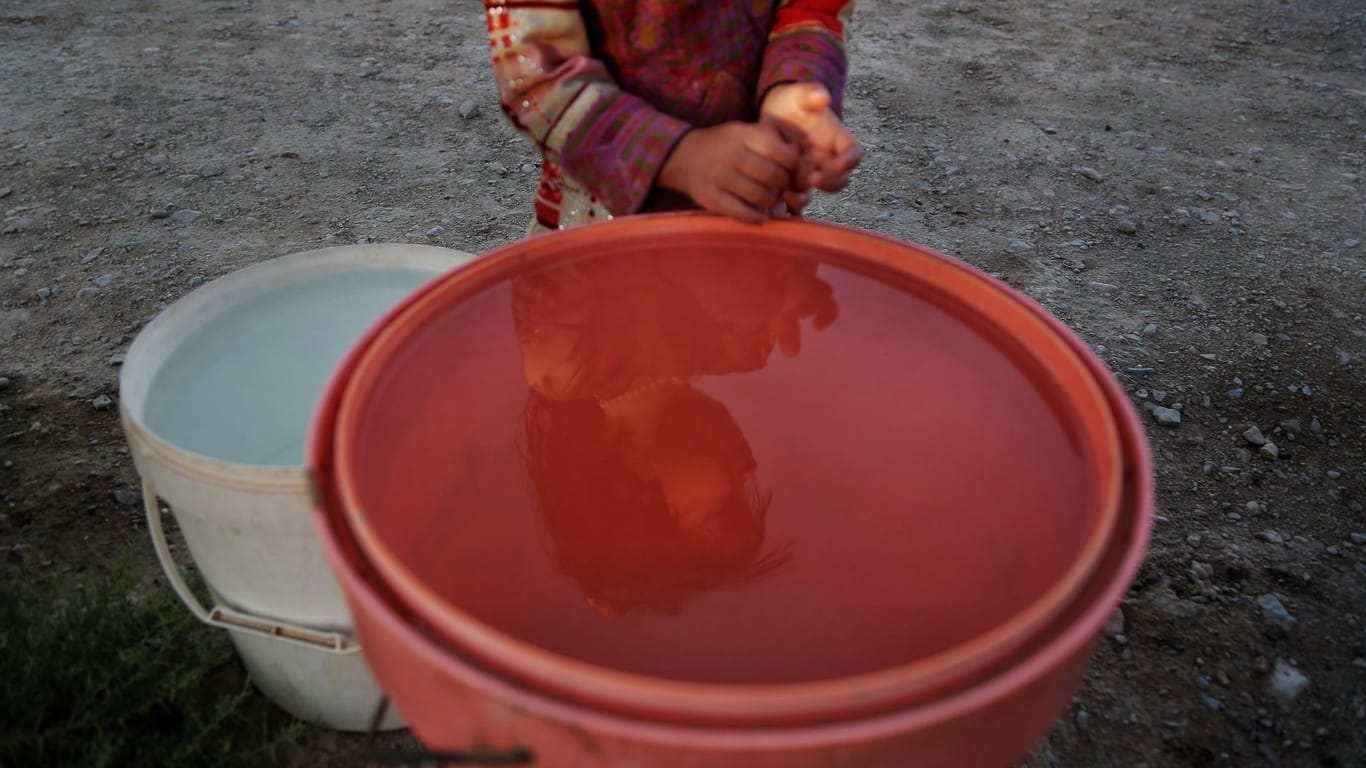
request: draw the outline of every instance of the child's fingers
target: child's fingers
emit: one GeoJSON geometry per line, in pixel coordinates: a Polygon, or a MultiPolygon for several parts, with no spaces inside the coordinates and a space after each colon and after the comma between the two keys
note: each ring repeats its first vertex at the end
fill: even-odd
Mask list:
{"type": "Polygon", "coordinates": [[[793,178],[792,171],[771,159],[754,154],[743,157],[738,166],[739,172],[745,176],[770,189],[777,190],[791,186],[793,178]]]}
{"type": "Polygon", "coordinates": [[[780,198],[780,191],[788,185],[776,186],[763,182],[742,174],[736,174],[727,181],[725,190],[750,206],[760,211],[767,211],[772,209],[778,202],[780,198]]]}
{"type": "Polygon", "coordinates": [[[713,206],[708,206],[713,211],[745,223],[755,225],[762,224],[767,218],[763,211],[752,207],[733,193],[726,191],[721,191],[714,200],[713,206]]]}
{"type": "Polygon", "coordinates": [[[800,217],[805,208],[810,202],[811,198],[811,194],[809,190],[804,190],[800,191],[790,189],[785,191],[782,196],[784,204],[789,214],[794,217],[800,217]]]}
{"type": "Polygon", "coordinates": [[[777,164],[791,172],[795,172],[801,159],[801,154],[798,147],[788,141],[775,126],[763,124],[760,130],[752,131],[745,145],[750,151],[777,164]]]}

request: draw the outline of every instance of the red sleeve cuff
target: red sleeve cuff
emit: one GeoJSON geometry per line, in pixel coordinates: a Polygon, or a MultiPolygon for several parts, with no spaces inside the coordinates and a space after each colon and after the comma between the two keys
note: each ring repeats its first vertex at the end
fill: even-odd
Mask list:
{"type": "Polygon", "coordinates": [[[784,33],[771,39],[765,51],[759,84],[756,93],[760,104],[770,88],[779,84],[795,82],[819,82],[831,93],[833,111],[841,116],[847,73],[847,60],[843,46],[828,31],[813,29],[800,29],[784,33]]]}
{"type": "Polygon", "coordinates": [[[690,128],[689,124],[655,109],[635,95],[618,92],[600,99],[589,110],[562,148],[559,159],[563,171],[592,194],[614,215],[637,213],[651,190],[663,164],[678,141],[690,128]]]}

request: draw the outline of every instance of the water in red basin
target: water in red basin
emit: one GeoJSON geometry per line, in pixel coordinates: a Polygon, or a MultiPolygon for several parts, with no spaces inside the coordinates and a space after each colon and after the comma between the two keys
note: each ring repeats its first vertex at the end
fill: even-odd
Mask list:
{"type": "Polygon", "coordinates": [[[876,672],[950,652],[1081,585],[1101,547],[1118,485],[1118,454],[1100,391],[1086,392],[1041,362],[1026,329],[1006,328],[933,287],[871,275],[836,259],[759,246],[740,255],[661,242],[542,263],[447,303],[422,309],[378,339],[343,407],[337,438],[348,505],[370,530],[362,542],[432,601],[539,649],[611,670],[692,683],[764,685],[812,682],[876,672]]]}

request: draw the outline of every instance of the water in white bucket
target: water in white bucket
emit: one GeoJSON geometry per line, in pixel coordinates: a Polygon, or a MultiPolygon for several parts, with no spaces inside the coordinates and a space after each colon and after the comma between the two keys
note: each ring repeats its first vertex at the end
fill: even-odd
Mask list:
{"type": "Polygon", "coordinates": [[[153,432],[180,448],[219,460],[262,466],[300,466],[303,462],[303,446],[309,421],[319,394],[344,353],[379,316],[434,275],[431,271],[389,268],[343,272],[285,284],[234,306],[183,340],[153,377],[146,400],[145,422],[153,432]]]}

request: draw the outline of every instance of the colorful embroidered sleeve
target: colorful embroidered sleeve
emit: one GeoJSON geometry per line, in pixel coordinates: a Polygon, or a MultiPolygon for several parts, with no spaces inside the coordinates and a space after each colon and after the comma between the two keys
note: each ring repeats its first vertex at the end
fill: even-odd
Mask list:
{"type": "Polygon", "coordinates": [[[847,73],[847,61],[844,48],[845,30],[853,11],[855,0],[782,0],[779,5],[765,52],[756,95],[760,102],[771,86],[791,82],[818,82],[826,86],[832,97],[832,106],[837,115],[841,113],[847,73]]]}
{"type": "Polygon", "coordinates": [[[613,214],[632,214],[641,207],[672,147],[691,126],[657,110],[641,99],[620,90],[601,61],[593,59],[578,0],[485,0],[493,63],[503,110],[516,128],[533,140],[547,161],[560,166],[565,174],[590,192],[613,214]]]}

